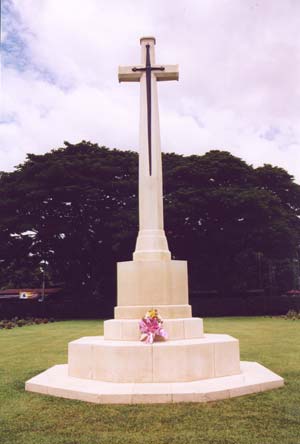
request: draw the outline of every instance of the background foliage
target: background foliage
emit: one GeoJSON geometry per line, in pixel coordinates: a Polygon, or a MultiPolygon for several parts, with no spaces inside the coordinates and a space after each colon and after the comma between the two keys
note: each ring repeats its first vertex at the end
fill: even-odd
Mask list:
{"type": "MultiPolygon", "coordinates": [[[[112,149],[83,141],[75,146],[65,141],[65,146],[42,155],[28,154],[27,160],[12,173],[0,173],[0,288],[36,287],[41,285],[41,264],[45,261],[47,285],[62,284],[67,296],[74,303],[87,305],[100,304],[109,311],[115,303],[116,261],[131,260],[138,228],[138,160],[135,152],[112,149]]],[[[165,228],[173,258],[189,260],[190,294],[212,293],[221,298],[230,295],[261,291],[275,296],[299,286],[300,204],[300,187],[284,169],[267,165],[257,169],[227,152],[213,150],[202,156],[183,156],[172,153],[163,155],[165,228]]]]}

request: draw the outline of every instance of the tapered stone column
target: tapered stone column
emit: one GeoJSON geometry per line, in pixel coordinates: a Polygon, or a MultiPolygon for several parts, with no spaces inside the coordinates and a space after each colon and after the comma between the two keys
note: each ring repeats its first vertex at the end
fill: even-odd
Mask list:
{"type": "Polygon", "coordinates": [[[141,46],[141,65],[123,67],[119,67],[119,81],[140,81],[139,159],[139,230],[135,250],[133,254],[133,261],[118,263],[118,305],[115,309],[115,318],[140,318],[150,307],[158,308],[162,316],[169,318],[185,318],[191,316],[191,309],[188,303],[188,288],[187,265],[186,261],[172,261],[164,229],[162,168],[157,83],[158,81],[173,80],[178,80],[178,65],[157,65],[155,59],[155,39],[151,37],[145,37],[140,40],[141,46]]]}
{"type": "MultiPolygon", "coordinates": [[[[157,79],[154,71],[151,72],[151,97],[147,97],[147,85],[146,72],[143,72],[140,79],[140,119],[139,142],[139,231],[135,251],[133,255],[134,260],[161,260],[170,259],[171,256],[164,230],[163,213],[162,182],[162,173],[161,150],[157,88],[157,79]],[[151,151],[149,154],[149,138],[148,117],[151,118],[151,151]],[[151,160],[151,176],[149,172],[150,166],[151,160]],[[149,99],[151,103],[149,112],[149,99]],[[151,115],[147,116],[150,111],[151,115]]],[[[144,67],[146,63],[147,45],[149,45],[150,60],[151,66],[155,66],[155,38],[141,38],[141,63],[144,67]]],[[[179,78],[174,69],[173,79],[179,78]]],[[[161,74],[163,71],[156,71],[161,74]]]]}
{"type": "Polygon", "coordinates": [[[135,251],[133,255],[134,260],[169,260],[171,256],[164,230],[162,187],[162,170],[158,103],[157,90],[157,81],[170,80],[178,80],[178,65],[172,65],[161,66],[155,64],[155,39],[151,37],[145,37],[140,39],[141,47],[141,65],[119,68],[119,81],[140,81],[140,87],[139,162],[139,231],[135,251]]]}

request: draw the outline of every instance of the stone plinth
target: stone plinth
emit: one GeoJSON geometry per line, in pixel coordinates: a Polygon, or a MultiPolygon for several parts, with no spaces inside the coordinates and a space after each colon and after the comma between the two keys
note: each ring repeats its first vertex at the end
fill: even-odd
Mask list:
{"type": "Polygon", "coordinates": [[[143,305],[147,306],[168,305],[183,305],[188,304],[188,288],[187,265],[186,261],[169,260],[155,261],[135,261],[121,262],[117,264],[117,276],[118,306],[131,306],[140,305],[143,300],[143,305]]]}
{"type": "Polygon", "coordinates": [[[191,308],[188,302],[188,286],[187,261],[167,260],[137,260],[125,262],[121,262],[117,264],[117,300],[118,304],[115,308],[115,319],[141,319],[150,308],[157,308],[161,316],[166,319],[175,318],[191,318],[191,308]]]}

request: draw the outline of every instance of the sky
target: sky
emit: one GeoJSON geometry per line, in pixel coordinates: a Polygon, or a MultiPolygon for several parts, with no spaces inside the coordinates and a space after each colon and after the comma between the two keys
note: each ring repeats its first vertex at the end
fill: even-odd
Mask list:
{"type": "Polygon", "coordinates": [[[0,171],[12,171],[15,166],[25,161],[27,153],[41,154],[62,146],[65,140],[75,143],[85,140],[112,148],[138,150],[139,108],[139,87],[137,83],[118,83],[118,65],[134,65],[140,62],[140,36],[156,36],[156,61],[160,64],[179,64],[179,82],[162,82],[158,83],[162,150],[186,155],[195,154],[201,155],[212,149],[226,150],[256,167],[268,163],[285,168],[300,184],[300,0],[294,0],[74,0],[1,0],[1,40],[2,46],[1,73],[0,158],[0,171]]]}

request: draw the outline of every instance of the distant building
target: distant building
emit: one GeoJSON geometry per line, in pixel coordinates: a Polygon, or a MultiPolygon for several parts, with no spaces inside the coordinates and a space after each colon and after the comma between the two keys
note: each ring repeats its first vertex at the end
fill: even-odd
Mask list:
{"type": "Polygon", "coordinates": [[[51,297],[61,292],[62,288],[44,288],[46,289],[40,288],[20,288],[18,289],[12,289],[0,290],[0,302],[1,300],[12,299],[28,299],[33,300],[37,299],[42,298],[42,297],[44,293],[45,298],[51,297]]]}

